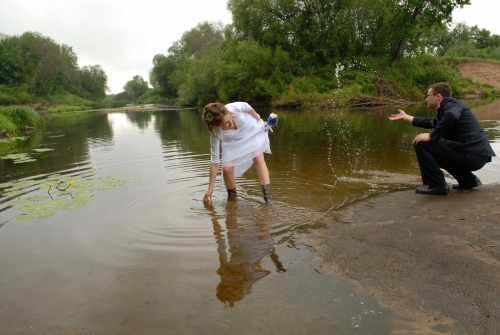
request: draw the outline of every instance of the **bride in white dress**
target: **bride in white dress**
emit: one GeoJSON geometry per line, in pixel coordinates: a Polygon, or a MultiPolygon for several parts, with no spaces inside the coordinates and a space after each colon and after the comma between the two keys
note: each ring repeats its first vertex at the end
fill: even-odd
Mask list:
{"type": "Polygon", "coordinates": [[[202,114],[202,118],[210,132],[211,156],[209,187],[203,199],[204,202],[211,201],[220,162],[220,148],[222,144],[222,164],[223,180],[226,186],[229,198],[236,197],[236,183],[235,178],[240,176],[254,163],[266,204],[271,199],[270,190],[270,176],[264,158],[264,153],[271,153],[268,133],[269,127],[247,102],[235,102],[226,105],[219,103],[211,103],[204,107],[202,114]]]}

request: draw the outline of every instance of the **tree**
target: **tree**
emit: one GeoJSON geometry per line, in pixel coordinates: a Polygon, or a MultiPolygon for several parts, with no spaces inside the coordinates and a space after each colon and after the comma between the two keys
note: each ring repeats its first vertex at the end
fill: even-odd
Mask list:
{"type": "Polygon", "coordinates": [[[10,86],[18,86],[23,83],[24,79],[24,71],[23,56],[22,49],[11,40],[9,39],[4,39],[0,41],[0,84],[4,84],[10,86]]]}
{"type": "Polygon", "coordinates": [[[123,87],[124,92],[127,94],[128,100],[132,102],[136,102],[149,88],[148,83],[144,80],[142,76],[138,75],[135,75],[132,80],[128,81],[123,87]]]}
{"type": "Polygon", "coordinates": [[[59,70],[56,76],[56,87],[61,88],[61,89],[70,93],[78,95],[81,89],[81,85],[79,76],[80,74],[80,70],[78,64],[78,58],[72,47],[65,44],[60,45],[60,56],[58,60],[59,66],[59,70]]]}
{"type": "Polygon", "coordinates": [[[263,46],[251,38],[237,42],[225,52],[216,73],[217,92],[222,99],[227,101],[232,100],[238,100],[251,101],[262,104],[269,104],[274,96],[276,97],[285,90],[292,79],[291,68],[291,61],[288,53],[284,51],[278,46],[275,50],[268,46],[263,46]]]}
{"type": "Polygon", "coordinates": [[[154,90],[157,90],[159,94],[167,98],[173,99],[177,97],[177,87],[171,83],[171,78],[172,74],[176,71],[177,67],[177,63],[173,55],[166,56],[162,54],[156,54],[153,59],[153,67],[150,73],[150,82],[154,90]]]}
{"type": "Polygon", "coordinates": [[[107,78],[106,74],[100,65],[94,65],[92,66],[84,66],[80,71],[80,77],[83,93],[82,91],[82,95],[87,98],[98,101],[104,99],[106,96],[106,92],[110,90],[107,85],[107,78]]]}
{"type": "Polygon", "coordinates": [[[174,58],[198,58],[202,57],[204,53],[218,46],[222,42],[224,37],[223,34],[224,28],[221,21],[209,22],[204,22],[199,24],[194,28],[186,32],[182,35],[181,39],[173,43],[173,44],[168,51],[174,58]]]}
{"type": "Polygon", "coordinates": [[[232,11],[235,36],[242,38],[250,37],[261,44],[274,48],[279,47],[301,63],[303,67],[313,67],[322,66],[333,63],[337,59],[351,56],[357,41],[356,26],[353,18],[356,11],[354,6],[355,0],[304,0],[300,1],[290,0],[271,1],[267,0],[228,0],[228,8],[232,11]]]}
{"type": "Polygon", "coordinates": [[[158,91],[164,98],[178,98],[184,105],[196,105],[206,101],[217,97],[215,82],[215,72],[219,63],[219,59],[215,56],[219,47],[224,39],[224,28],[221,22],[204,22],[199,24],[194,28],[184,33],[181,38],[177,41],[168,49],[169,55],[156,54],[153,60],[153,68],[150,74],[150,80],[154,89],[158,91]]]}
{"type": "Polygon", "coordinates": [[[378,33],[377,38],[380,42],[381,46],[386,46],[389,48],[391,63],[394,65],[403,52],[409,48],[414,48],[419,47],[418,42],[418,35],[424,32],[452,22],[452,13],[455,8],[470,4],[470,0],[380,0],[379,15],[382,27],[378,33]]]}
{"type": "Polygon", "coordinates": [[[21,47],[23,53],[24,67],[26,78],[26,83],[29,84],[29,93],[36,94],[42,95],[50,92],[54,89],[54,82],[56,74],[59,70],[59,60],[61,56],[60,46],[54,42],[51,38],[45,37],[38,33],[34,32],[27,32],[18,37],[14,37],[15,42],[21,47]]]}

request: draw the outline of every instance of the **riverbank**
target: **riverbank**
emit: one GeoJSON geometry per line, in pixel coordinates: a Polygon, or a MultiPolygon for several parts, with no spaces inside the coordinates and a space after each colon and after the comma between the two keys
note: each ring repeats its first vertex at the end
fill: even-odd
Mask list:
{"type": "Polygon", "coordinates": [[[499,304],[500,298],[500,184],[486,185],[470,191],[452,191],[451,196],[428,196],[416,194],[413,190],[392,193],[357,203],[338,212],[332,221],[326,223],[326,227],[314,231],[307,238],[316,253],[316,261],[324,271],[354,285],[360,295],[377,299],[381,305],[410,320],[398,326],[402,331],[395,334],[500,334],[499,304]]]}

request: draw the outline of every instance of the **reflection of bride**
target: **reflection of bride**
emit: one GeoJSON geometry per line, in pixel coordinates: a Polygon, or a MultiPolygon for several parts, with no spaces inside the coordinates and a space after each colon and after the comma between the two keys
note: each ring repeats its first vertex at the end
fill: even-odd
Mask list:
{"type": "MultiPolygon", "coordinates": [[[[218,286],[216,295],[218,299],[224,303],[226,307],[233,307],[236,302],[242,300],[245,295],[249,294],[254,283],[258,280],[268,275],[271,271],[262,268],[261,262],[264,257],[269,256],[276,266],[278,272],[284,272],[286,271],[275,253],[274,245],[269,232],[270,228],[270,224],[266,222],[251,222],[247,224],[238,223],[235,208],[236,210],[237,202],[228,202],[226,221],[226,238],[223,229],[216,218],[212,218],[215,238],[218,245],[217,249],[219,254],[220,267],[217,271],[221,280],[218,286]]],[[[215,211],[212,205],[205,203],[205,208],[210,209],[214,215],[215,211]]]]}

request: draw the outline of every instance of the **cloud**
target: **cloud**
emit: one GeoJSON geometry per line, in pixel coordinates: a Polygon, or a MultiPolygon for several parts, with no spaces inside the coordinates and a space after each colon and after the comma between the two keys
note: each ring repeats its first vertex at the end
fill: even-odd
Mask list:
{"type": "Polygon", "coordinates": [[[202,22],[220,20],[225,24],[231,23],[231,14],[226,8],[226,0],[196,0],[168,1],[152,0],[135,1],[125,0],[120,1],[114,0],[1,0],[0,5],[0,32],[9,35],[19,35],[27,31],[35,31],[53,39],[57,43],[72,46],[79,59],[79,66],[100,64],[108,76],[111,93],[120,93],[126,82],[138,74],[148,80],[148,74],[152,66],[152,58],[158,53],[167,53],[168,48],[186,32],[202,22]]]}
{"type": "MultiPolygon", "coordinates": [[[[27,31],[35,31],[53,39],[56,43],[71,45],[79,58],[79,66],[101,64],[108,77],[111,93],[119,93],[127,81],[137,74],[148,80],[148,74],[152,66],[152,58],[158,53],[166,54],[169,47],[187,31],[204,21],[221,21],[225,24],[231,23],[231,14],[226,8],[226,0],[143,0],[139,1],[119,0],[1,0],[0,5],[0,32],[9,35],[19,35],[27,31]]],[[[455,11],[453,16],[455,21],[460,22],[464,21],[469,25],[476,25],[489,30],[493,33],[500,34],[500,21],[496,16],[496,0],[482,0],[455,11]]]]}
{"type": "Polygon", "coordinates": [[[456,9],[453,14],[454,23],[463,22],[470,26],[474,26],[476,25],[480,28],[489,30],[493,34],[500,35],[500,21],[498,18],[498,14],[496,10],[498,4],[498,0],[473,0],[471,5],[465,6],[461,9],[456,9]]]}

